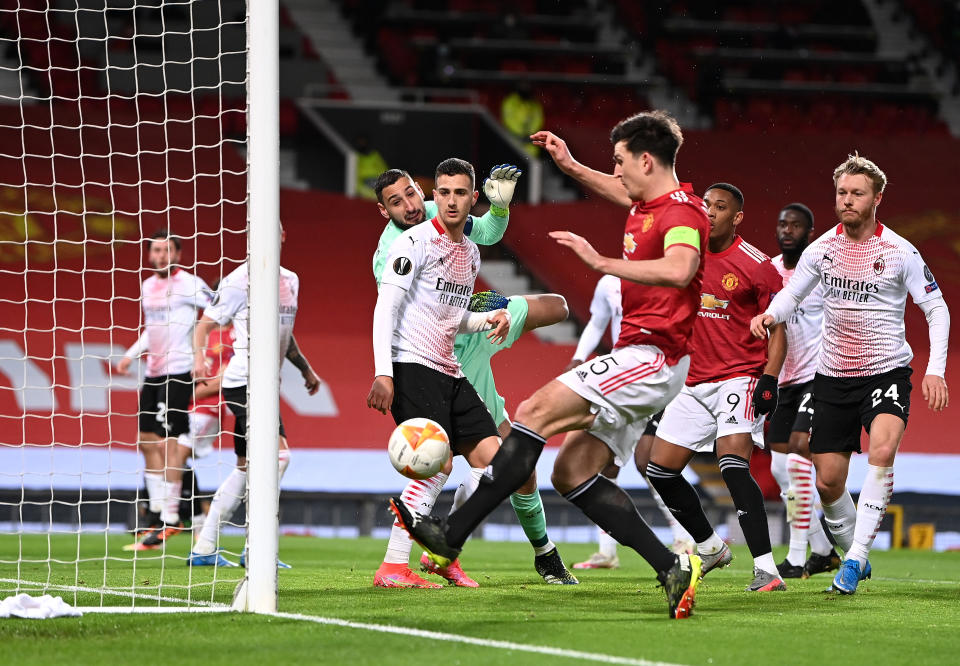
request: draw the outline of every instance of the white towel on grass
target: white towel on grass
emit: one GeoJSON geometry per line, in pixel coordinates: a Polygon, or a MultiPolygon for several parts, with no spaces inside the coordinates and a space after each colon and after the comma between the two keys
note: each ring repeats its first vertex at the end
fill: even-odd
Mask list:
{"type": "Polygon", "coordinates": [[[17,595],[8,597],[0,601],[0,618],[16,617],[30,619],[44,619],[56,617],[80,617],[82,613],[65,602],[59,596],[55,597],[46,594],[35,598],[25,592],[17,595]]]}

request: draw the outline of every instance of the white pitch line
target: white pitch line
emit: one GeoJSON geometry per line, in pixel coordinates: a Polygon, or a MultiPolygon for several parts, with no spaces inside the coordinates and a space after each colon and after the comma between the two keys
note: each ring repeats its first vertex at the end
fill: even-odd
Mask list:
{"type": "Polygon", "coordinates": [[[582,660],[631,666],[682,666],[677,664],[586,652],[546,646],[530,645],[440,632],[436,632],[395,626],[356,622],[339,619],[293,613],[278,612],[266,614],[273,617],[379,632],[395,634],[448,642],[471,644],[481,647],[519,651],[582,660]]]}
{"type": "MultiPolygon", "coordinates": [[[[114,596],[135,599],[185,604],[189,603],[201,607],[219,610],[231,610],[231,606],[214,602],[199,600],[138,593],[120,590],[102,589],[81,586],[50,584],[16,579],[0,578],[0,583],[8,583],[23,586],[29,586],[58,591],[90,593],[106,596],[114,596]]],[[[181,612],[190,612],[198,609],[189,607],[180,607],[181,612]]],[[[95,607],[90,607],[90,612],[97,612],[95,607]]],[[[118,611],[103,611],[104,612],[124,612],[118,611]]]]}

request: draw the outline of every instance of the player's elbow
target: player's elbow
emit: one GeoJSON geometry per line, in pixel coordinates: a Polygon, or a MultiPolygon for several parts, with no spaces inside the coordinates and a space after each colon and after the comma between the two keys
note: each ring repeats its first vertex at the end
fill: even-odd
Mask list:
{"type": "Polygon", "coordinates": [[[674,287],[680,289],[686,288],[696,275],[697,267],[695,263],[692,267],[687,265],[673,265],[665,277],[666,286],[674,287]]]}

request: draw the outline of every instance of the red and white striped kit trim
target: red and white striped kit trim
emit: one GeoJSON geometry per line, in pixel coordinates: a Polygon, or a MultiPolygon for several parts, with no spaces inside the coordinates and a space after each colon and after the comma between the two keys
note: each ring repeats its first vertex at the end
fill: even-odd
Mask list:
{"type": "Polygon", "coordinates": [[[665,363],[665,356],[659,352],[652,363],[644,363],[624,371],[601,382],[599,385],[602,395],[606,395],[621,388],[660,371],[665,363]]]}

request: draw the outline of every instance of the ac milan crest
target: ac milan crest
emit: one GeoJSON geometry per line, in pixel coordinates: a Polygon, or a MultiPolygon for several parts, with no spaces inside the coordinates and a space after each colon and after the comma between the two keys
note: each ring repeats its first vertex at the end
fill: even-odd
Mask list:
{"type": "Polygon", "coordinates": [[[873,269],[876,275],[881,275],[885,268],[885,263],[884,258],[880,257],[873,263],[873,269]]]}

